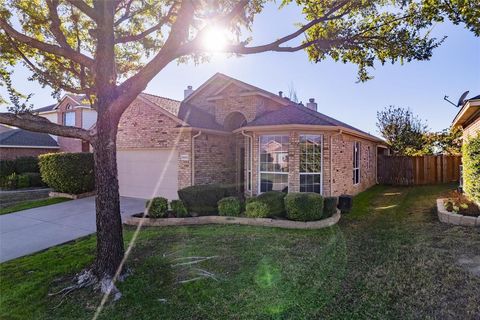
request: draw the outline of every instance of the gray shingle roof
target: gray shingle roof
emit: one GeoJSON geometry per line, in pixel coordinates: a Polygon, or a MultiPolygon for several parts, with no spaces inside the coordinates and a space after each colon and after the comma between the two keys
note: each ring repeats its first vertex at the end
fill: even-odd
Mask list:
{"type": "Polygon", "coordinates": [[[198,128],[202,128],[214,130],[224,131],[223,126],[216,122],[214,115],[208,113],[194,106],[184,102],[182,102],[179,109],[178,118],[189,124],[190,126],[198,128]]]}
{"type": "Polygon", "coordinates": [[[156,105],[176,116],[178,116],[179,111],[180,107],[180,101],[168,98],[155,95],[147,93],[142,93],[139,95],[156,105]]]}
{"type": "Polygon", "coordinates": [[[22,146],[26,147],[30,146],[35,147],[58,147],[57,142],[49,135],[45,133],[41,133],[33,132],[21,129],[13,129],[8,131],[0,133],[0,145],[5,146],[22,146]]]}
{"type": "Polygon", "coordinates": [[[52,111],[57,104],[54,104],[50,105],[43,107],[32,110],[34,112],[41,112],[52,111]]]}
{"type": "Polygon", "coordinates": [[[248,127],[278,125],[291,125],[295,124],[300,125],[310,125],[333,126],[337,126],[347,128],[369,136],[374,139],[379,140],[379,138],[333,118],[321,113],[300,105],[292,104],[275,111],[266,113],[258,117],[246,125],[248,127]]]}

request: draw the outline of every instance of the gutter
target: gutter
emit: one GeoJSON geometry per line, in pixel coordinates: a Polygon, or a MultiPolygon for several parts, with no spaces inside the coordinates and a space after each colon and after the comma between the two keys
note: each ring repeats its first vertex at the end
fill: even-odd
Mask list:
{"type": "Polygon", "coordinates": [[[335,134],[332,134],[330,137],[330,195],[331,197],[333,193],[332,189],[333,191],[333,147],[332,149],[333,143],[333,138],[334,136],[338,136],[343,134],[343,130],[342,129],[338,129],[340,130],[335,134]]]}
{"type": "MultiPolygon", "coordinates": [[[[243,136],[247,137],[250,141],[249,156],[250,154],[250,173],[252,177],[249,178],[252,180],[253,180],[253,152],[253,137],[246,134],[244,130],[242,130],[241,133],[243,136]]],[[[253,181],[251,181],[251,188],[249,191],[251,198],[253,195],[253,181]]],[[[245,174],[245,172],[242,173],[245,174]]],[[[248,173],[248,168],[247,171],[248,173]]],[[[247,182],[248,184],[248,181],[247,182]]]]}
{"type": "Polygon", "coordinates": [[[195,173],[195,145],[194,147],[195,138],[199,137],[202,133],[202,131],[199,131],[198,133],[192,136],[191,147],[191,185],[194,185],[195,173]]]}

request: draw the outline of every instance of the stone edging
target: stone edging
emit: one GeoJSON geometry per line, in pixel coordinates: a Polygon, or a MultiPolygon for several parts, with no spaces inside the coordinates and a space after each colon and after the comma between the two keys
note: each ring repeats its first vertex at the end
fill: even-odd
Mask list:
{"type": "Polygon", "coordinates": [[[302,222],[287,220],[281,220],[266,218],[251,218],[239,217],[217,216],[206,216],[182,218],[163,218],[157,219],[145,218],[129,217],[123,222],[128,225],[137,225],[141,223],[144,226],[156,226],[160,227],[167,226],[183,226],[196,225],[219,224],[232,224],[284,228],[287,229],[319,229],[329,227],[335,225],[340,219],[341,215],[339,209],[332,217],[317,221],[302,222]]]}
{"type": "Polygon", "coordinates": [[[437,210],[439,219],[441,222],[455,225],[468,226],[473,226],[480,227],[480,217],[476,217],[466,216],[447,211],[445,207],[444,202],[448,199],[444,198],[439,198],[441,199],[437,199],[437,210]]]}
{"type": "Polygon", "coordinates": [[[49,197],[60,197],[67,198],[75,200],[93,196],[95,195],[95,191],[79,194],[73,194],[57,192],[52,191],[52,192],[49,193],[49,197]]]}

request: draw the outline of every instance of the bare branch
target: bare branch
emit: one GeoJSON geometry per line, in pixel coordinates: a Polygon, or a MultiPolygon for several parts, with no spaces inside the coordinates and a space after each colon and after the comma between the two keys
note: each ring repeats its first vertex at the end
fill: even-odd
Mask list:
{"type": "Polygon", "coordinates": [[[50,29],[56,40],[61,47],[68,49],[72,49],[68,44],[66,38],[64,34],[61,30],[61,21],[58,15],[57,6],[58,8],[58,0],[47,0],[47,6],[48,6],[50,21],[51,19],[50,29]]]}
{"type": "Polygon", "coordinates": [[[68,126],[59,125],[51,122],[43,117],[29,113],[14,114],[12,113],[0,113],[0,123],[10,125],[31,131],[51,134],[66,137],[76,138],[91,142],[94,138],[93,134],[89,131],[81,128],[68,126]]]}
{"type": "Polygon", "coordinates": [[[19,32],[9,25],[7,21],[3,19],[0,19],[0,26],[4,31],[7,34],[12,38],[22,43],[30,46],[39,50],[46,52],[72,60],[88,68],[93,69],[94,64],[94,60],[82,54],[71,49],[65,48],[55,45],[50,44],[43,42],[19,32]]]}
{"type": "Polygon", "coordinates": [[[90,6],[82,0],[67,0],[70,4],[74,6],[93,20],[96,21],[97,21],[98,17],[93,7],[90,6]]]}

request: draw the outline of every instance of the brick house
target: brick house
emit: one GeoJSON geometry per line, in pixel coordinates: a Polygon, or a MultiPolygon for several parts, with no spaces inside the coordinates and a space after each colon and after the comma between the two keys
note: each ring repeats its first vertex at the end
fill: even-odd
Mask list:
{"type": "MultiPolygon", "coordinates": [[[[120,121],[117,138],[117,157],[120,192],[122,196],[149,198],[158,195],[172,199],[177,198],[177,190],[190,185],[218,183],[235,185],[248,196],[254,195],[271,190],[286,190],[296,192],[316,192],[326,195],[355,194],[375,184],[376,178],[377,148],[383,143],[380,139],[316,111],[317,105],[312,98],[305,106],[293,102],[279,94],[271,93],[223,74],[217,73],[194,91],[190,86],[186,91],[184,101],[179,101],[144,93],[140,94],[123,115],[120,121]]],[[[68,111],[65,97],[56,108],[58,121],[66,116],[59,115],[68,111]]]]}
{"type": "Polygon", "coordinates": [[[2,126],[0,132],[0,160],[12,160],[21,157],[32,156],[36,156],[47,153],[57,152],[59,149],[57,142],[48,134],[33,132],[21,129],[15,129],[2,126]]]}

